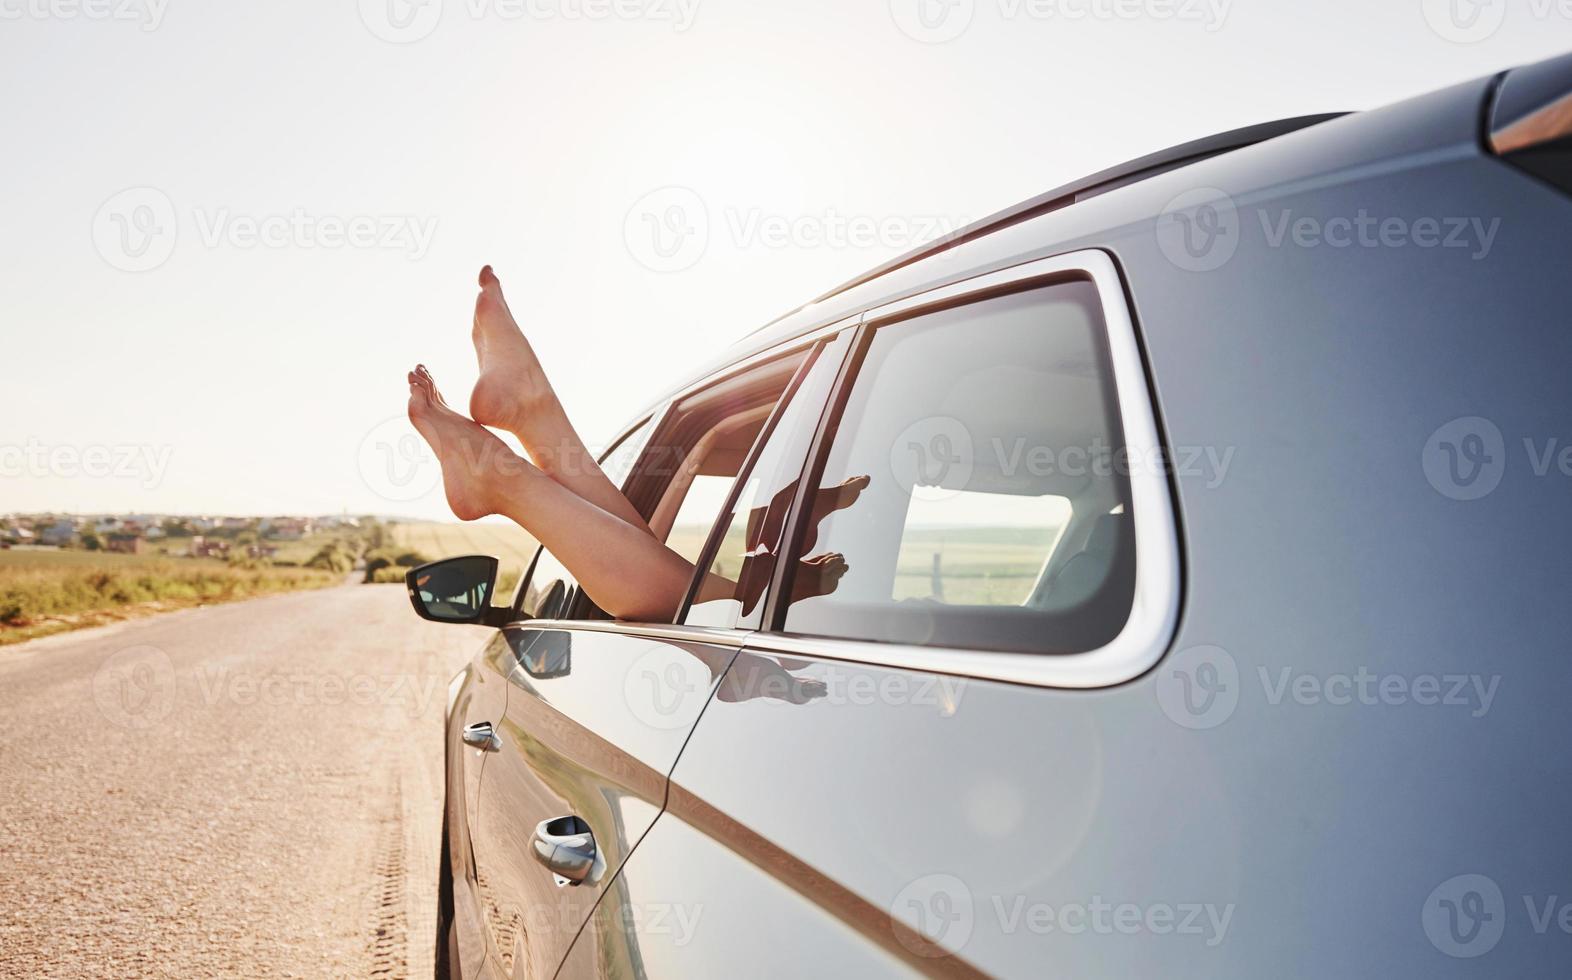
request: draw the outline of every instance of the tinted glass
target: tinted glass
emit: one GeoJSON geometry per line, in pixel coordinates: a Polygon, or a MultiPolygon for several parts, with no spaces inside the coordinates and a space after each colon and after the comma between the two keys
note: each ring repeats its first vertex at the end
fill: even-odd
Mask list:
{"type": "MultiPolygon", "coordinates": [[[[781,410],[727,517],[727,528],[708,566],[706,577],[684,621],[694,625],[757,628],[761,622],[763,601],[781,546],[786,514],[792,502],[815,428],[819,420],[849,339],[843,335],[815,356],[787,405],[781,410]]],[[[817,569],[808,569],[804,581],[817,569]]]]}
{"type": "Polygon", "coordinates": [[[497,564],[491,557],[466,557],[453,559],[427,566],[416,573],[415,584],[418,599],[428,614],[438,619],[460,623],[473,621],[487,610],[497,564]]]}
{"type": "Polygon", "coordinates": [[[1115,637],[1127,620],[1133,591],[1134,545],[1129,503],[1128,467],[1096,289],[1090,283],[1072,282],[991,299],[882,327],[874,334],[835,430],[812,517],[804,523],[785,628],[789,632],[885,641],[1016,651],[1076,652],[1094,649],[1115,637]]]}

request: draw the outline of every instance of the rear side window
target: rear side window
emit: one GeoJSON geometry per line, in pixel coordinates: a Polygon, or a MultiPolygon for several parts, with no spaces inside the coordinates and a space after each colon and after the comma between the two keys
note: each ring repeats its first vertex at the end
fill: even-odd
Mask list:
{"type": "Polygon", "coordinates": [[[793,584],[783,626],[790,633],[1004,651],[1070,653],[1093,650],[1116,638],[1129,617],[1134,588],[1135,554],[1127,460],[1104,324],[1095,285],[1077,280],[996,297],[881,326],[871,336],[839,418],[834,420],[818,494],[825,499],[859,490],[848,506],[816,508],[802,519],[789,575],[817,567],[836,572],[793,584]]]}

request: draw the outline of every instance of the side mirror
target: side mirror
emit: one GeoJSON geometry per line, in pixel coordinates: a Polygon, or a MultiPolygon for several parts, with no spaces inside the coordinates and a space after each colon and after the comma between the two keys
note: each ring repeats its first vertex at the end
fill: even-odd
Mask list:
{"type": "Polygon", "coordinates": [[[484,625],[500,627],[513,618],[509,608],[490,606],[500,562],[495,557],[475,555],[448,559],[414,568],[406,574],[406,586],[414,609],[421,618],[439,623],[484,625]]]}

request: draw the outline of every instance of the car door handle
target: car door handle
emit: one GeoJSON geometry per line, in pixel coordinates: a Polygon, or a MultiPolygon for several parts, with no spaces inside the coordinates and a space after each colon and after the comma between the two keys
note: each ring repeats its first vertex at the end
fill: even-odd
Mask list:
{"type": "Polygon", "coordinates": [[[487,751],[496,751],[500,746],[491,721],[482,721],[470,725],[464,728],[461,735],[462,741],[471,746],[487,751]]]}
{"type": "Polygon", "coordinates": [[[596,848],[592,832],[586,822],[572,815],[540,822],[531,836],[531,849],[536,860],[555,874],[558,886],[580,884],[588,877],[596,859],[596,848]]]}

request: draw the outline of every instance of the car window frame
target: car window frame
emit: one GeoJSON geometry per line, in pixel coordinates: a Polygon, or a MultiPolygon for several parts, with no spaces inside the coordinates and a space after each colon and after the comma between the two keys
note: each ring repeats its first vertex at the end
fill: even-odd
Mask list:
{"type": "Polygon", "coordinates": [[[864,313],[813,438],[806,468],[787,518],[784,560],[776,562],[766,599],[764,629],[755,633],[748,646],[762,651],[819,657],[1056,688],[1085,689],[1114,686],[1143,675],[1162,658],[1177,626],[1182,586],[1178,523],[1171,480],[1149,467],[1129,475],[1136,558],[1134,591],[1128,621],[1113,640],[1089,652],[1062,654],[1022,653],[917,645],[784,632],[788,578],[799,555],[810,499],[827,465],[832,439],[876,329],[925,314],[982,302],[995,297],[1076,280],[1090,281],[1096,289],[1112,368],[1113,393],[1124,432],[1124,445],[1134,458],[1152,458],[1165,447],[1152,398],[1149,372],[1128,303],[1123,277],[1108,252],[1090,249],[1037,260],[933,288],[883,304],[864,313]]]}
{"type": "MultiPolygon", "coordinates": [[[[836,356],[833,349],[843,336],[850,336],[853,342],[843,345],[833,384],[838,384],[841,371],[855,349],[855,331],[857,323],[843,323],[840,330],[816,334],[811,342],[791,345],[783,349],[787,355],[805,350],[805,356],[776,403],[744,461],[724,504],[709,532],[693,577],[676,619],[677,624],[684,625],[696,599],[700,585],[714,561],[725,536],[736,516],[738,502],[759,460],[785,413],[799,393],[806,379],[822,357],[836,356]]],[[[764,622],[768,622],[769,590],[775,587],[775,575],[772,567],[770,582],[763,598],[764,622]]],[[[798,473],[799,487],[812,456],[811,442],[798,473]]],[[[814,422],[814,434],[822,424],[826,403],[818,407],[819,413],[814,422]]],[[[729,627],[710,627],[706,628],[753,630],[752,626],[739,626],[735,623],[729,627]]],[[[789,525],[783,529],[783,542],[788,540],[789,525]]]]}

